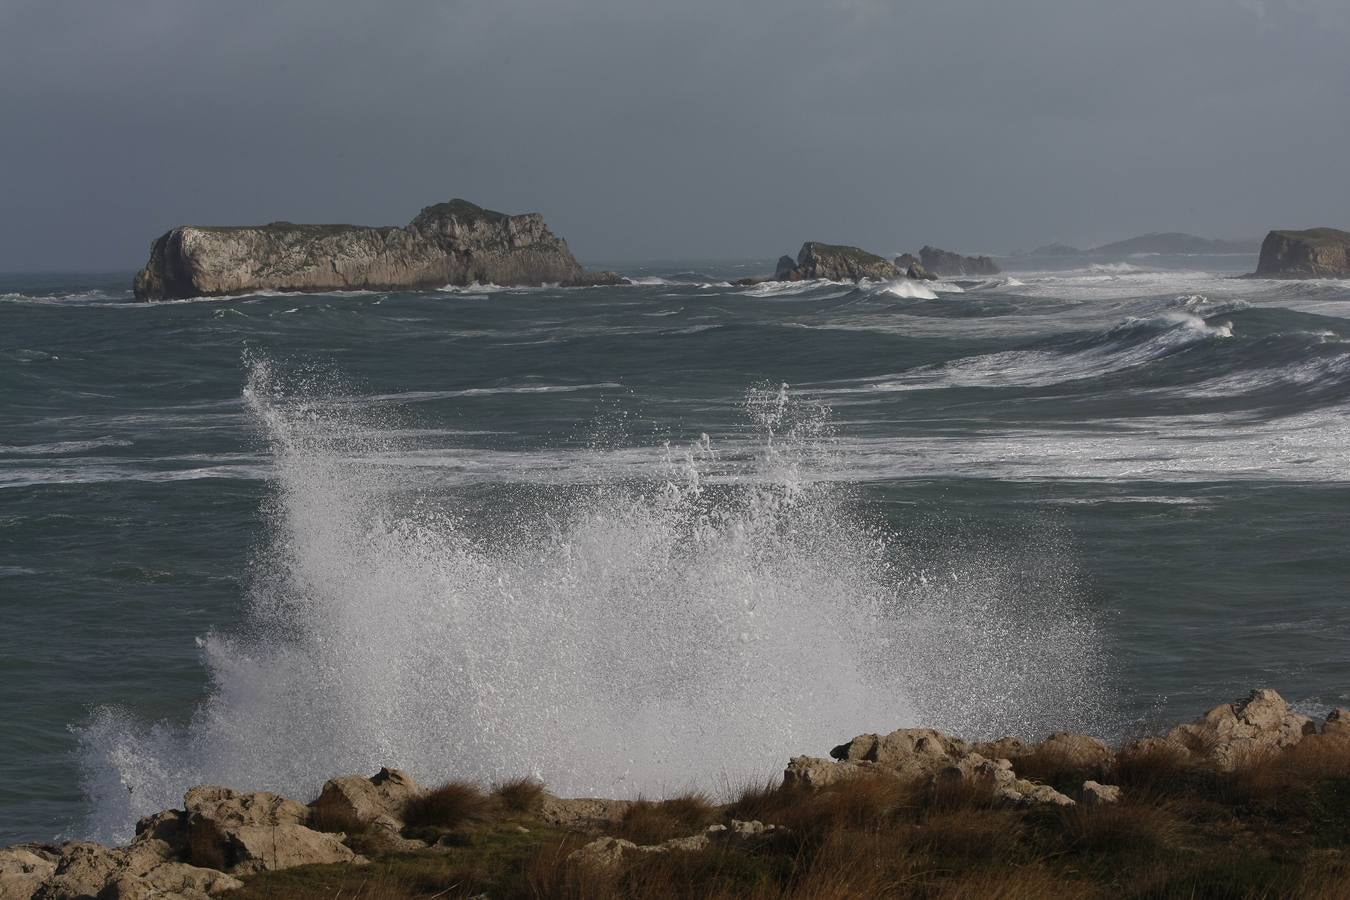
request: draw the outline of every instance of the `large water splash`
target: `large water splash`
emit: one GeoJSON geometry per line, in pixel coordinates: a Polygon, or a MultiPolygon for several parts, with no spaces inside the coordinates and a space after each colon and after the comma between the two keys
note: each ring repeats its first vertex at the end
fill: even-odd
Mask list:
{"type": "Polygon", "coordinates": [[[1042,598],[1064,596],[1060,586],[1002,578],[1000,566],[971,561],[980,590],[964,594],[955,577],[936,589],[907,569],[889,529],[863,515],[851,491],[827,480],[832,461],[828,409],[791,401],[787,389],[751,392],[746,410],[758,436],[753,453],[727,460],[708,437],[668,455],[662,476],[639,483],[606,483],[530,505],[515,497],[487,518],[461,519],[447,497],[421,490],[404,469],[380,464],[381,447],[348,402],[285,395],[264,363],[255,365],[244,396],[273,448],[277,479],[268,546],[259,553],[243,626],[202,640],[211,693],[187,726],[145,725],[117,710],[102,710],[81,733],[94,837],[121,839],[138,816],[175,805],[191,784],[210,782],[310,797],[327,777],[395,764],[430,782],[453,776],[485,781],[531,773],[565,794],[628,795],[762,779],[796,753],[819,753],[856,733],[919,724],[962,725],[967,731],[1034,724],[1027,711],[1051,704],[1066,723],[1092,699],[1101,641],[1091,621],[1042,598]],[[1021,628],[1012,596],[1029,589],[1045,609],[1021,628]]]}

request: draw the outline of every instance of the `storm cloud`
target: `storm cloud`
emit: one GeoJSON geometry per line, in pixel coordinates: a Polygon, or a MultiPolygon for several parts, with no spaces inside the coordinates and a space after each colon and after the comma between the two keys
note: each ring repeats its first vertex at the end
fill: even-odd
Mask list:
{"type": "Polygon", "coordinates": [[[424,205],[458,195],[507,211],[541,210],[584,261],[685,257],[776,256],[809,238],[852,242],[886,253],[933,242],[972,252],[1004,252],[1056,240],[1090,244],[1149,230],[1186,230],[1217,237],[1257,237],[1272,226],[1349,225],[1350,5],[1343,0],[816,0],[265,0],[2,0],[0,18],[0,270],[134,268],[144,260],[150,239],[177,223],[251,223],[278,219],[403,224],[424,205]]]}

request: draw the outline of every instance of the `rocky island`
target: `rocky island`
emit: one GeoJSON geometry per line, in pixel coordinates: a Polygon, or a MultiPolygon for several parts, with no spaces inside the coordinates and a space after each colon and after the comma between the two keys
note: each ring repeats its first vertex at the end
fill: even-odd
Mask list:
{"type": "Polygon", "coordinates": [[[1000,270],[990,257],[967,257],[925,245],[918,257],[907,253],[897,257],[892,261],[854,246],[808,241],[801,248],[796,259],[786,255],[780,257],[773,276],[741,279],[733,283],[740,285],[752,285],[774,281],[828,280],[833,281],[890,280],[902,278],[934,280],[941,275],[963,276],[997,274],[1000,270]]]}
{"type": "Polygon", "coordinates": [[[153,241],[149,262],[135,277],[134,290],[137,300],[165,300],[271,291],[320,292],[351,290],[416,290],[470,284],[582,286],[623,283],[614,273],[588,273],[578,264],[564,240],[554,235],[539,214],[507,215],[458,199],[427,207],[405,227],[296,224],[281,221],[259,226],[179,226],[153,241]]]}
{"type": "MultiPolygon", "coordinates": [[[[1060,731],[1033,742],[1010,738],[973,743],[925,727],[858,735],[820,757],[796,756],[773,783],[740,785],[720,798],[695,791],[657,800],[559,798],[528,777],[485,786],[457,779],[428,788],[400,769],[332,778],[309,804],[270,793],[207,785],[188,789],[182,807],[142,818],[129,845],[113,848],[81,841],[0,848],[0,897],[4,900],[149,900],[377,898],[381,900],[603,898],[896,898],[1345,897],[1350,883],[1350,710],[1334,710],[1316,720],[1297,711],[1273,690],[1258,690],[1165,732],[1112,747],[1096,737],[1060,731]]],[[[709,759],[709,778],[716,780],[722,761],[709,759]]]]}
{"type": "Polygon", "coordinates": [[[949,277],[988,276],[1000,274],[1001,270],[989,256],[967,256],[930,246],[924,246],[920,251],[919,257],[924,267],[930,272],[938,276],[949,277]]]}
{"type": "Polygon", "coordinates": [[[1350,232],[1329,228],[1315,228],[1304,230],[1274,230],[1268,234],[1262,245],[1255,278],[1297,278],[1350,277],[1350,232]]]}

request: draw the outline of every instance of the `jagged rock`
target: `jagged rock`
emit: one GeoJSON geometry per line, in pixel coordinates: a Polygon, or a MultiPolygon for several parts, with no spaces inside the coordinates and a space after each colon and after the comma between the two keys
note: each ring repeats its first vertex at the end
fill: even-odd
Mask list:
{"type": "Polygon", "coordinates": [[[601,837],[570,853],[567,857],[567,862],[603,870],[616,868],[622,864],[624,860],[643,852],[643,848],[633,842],[624,839],[611,837],[601,837]]]}
{"type": "Polygon", "coordinates": [[[983,276],[1000,274],[1001,270],[989,256],[967,256],[926,245],[920,251],[920,257],[923,265],[927,270],[940,276],[983,276]]]}
{"type": "Polygon", "coordinates": [[[631,805],[631,801],[586,798],[566,799],[545,793],[541,800],[537,815],[540,820],[552,826],[579,831],[596,831],[620,822],[631,805]]]}
{"type": "Polygon", "coordinates": [[[383,816],[402,822],[404,807],[423,790],[409,774],[397,769],[382,768],[377,774],[369,778],[354,775],[331,779],[325,784],[319,797],[311,805],[315,819],[327,821],[369,823],[383,816]]]}
{"type": "Polygon", "coordinates": [[[196,867],[183,863],[166,863],[152,869],[141,876],[126,874],[113,878],[98,896],[98,900],[205,900],[244,887],[240,880],[215,870],[196,867]]]}
{"type": "Polygon", "coordinates": [[[1011,805],[1020,806],[1059,806],[1063,807],[1076,805],[1074,800],[1049,786],[1022,779],[1014,779],[1011,783],[997,788],[994,793],[995,798],[1011,805]]]}
{"type": "Polygon", "coordinates": [[[72,842],[62,846],[55,871],[42,885],[34,896],[36,900],[89,900],[98,896],[109,882],[127,869],[124,853],[89,842],[72,842]]]}
{"type": "Polygon", "coordinates": [[[772,280],[781,281],[791,280],[792,273],[796,266],[796,262],[790,255],[783,255],[779,259],[776,265],[775,272],[772,280]]]}
{"type": "Polygon", "coordinates": [[[1297,744],[1307,735],[1316,733],[1316,726],[1310,718],[1291,711],[1284,699],[1275,690],[1264,689],[1254,691],[1244,700],[1216,707],[1195,721],[1175,727],[1163,739],[1148,739],[1129,745],[1128,752],[1172,750],[1209,762],[1222,770],[1231,770],[1252,758],[1297,744]]]}
{"type": "Polygon", "coordinates": [[[55,873],[60,856],[53,848],[35,846],[15,846],[0,850],[0,900],[31,900],[43,882],[55,873]]]}
{"type": "Polygon", "coordinates": [[[758,821],[731,820],[729,824],[713,824],[700,833],[686,837],[670,839],[655,845],[640,845],[628,840],[611,837],[601,837],[572,852],[568,857],[568,862],[603,869],[614,869],[626,861],[644,854],[678,852],[697,852],[715,845],[743,847],[756,846],[787,831],[780,826],[768,825],[758,821]]]}
{"type": "Polygon", "coordinates": [[[1095,781],[1090,780],[1083,783],[1082,790],[1082,804],[1086,807],[1097,807],[1119,803],[1122,797],[1122,789],[1118,786],[1101,784],[1095,781]]]}
{"type": "Polygon", "coordinates": [[[938,276],[928,272],[921,261],[912,254],[906,253],[896,258],[894,262],[897,269],[903,271],[907,277],[913,280],[926,280],[933,281],[938,280],[938,276]]]}
{"type": "Polygon", "coordinates": [[[376,849],[383,851],[407,852],[426,849],[429,844],[420,840],[405,838],[402,834],[403,822],[387,816],[381,815],[372,820],[363,839],[376,849]]]}
{"type": "Polygon", "coordinates": [[[563,240],[553,235],[539,214],[505,215],[460,199],[427,207],[406,227],[373,227],[342,225],[299,225],[281,222],[258,226],[179,226],[154,241],[149,261],[134,279],[136,299],[155,300],[236,294],[267,290],[316,292],[359,289],[380,290],[422,289],[479,282],[509,285],[586,285],[623,283],[615,273],[585,273],[563,240]]]}
{"type": "Polygon", "coordinates": [[[1327,735],[1343,736],[1350,739],[1350,710],[1344,709],[1334,709],[1327,716],[1323,728],[1323,733],[1327,735]]]}
{"type": "Polygon", "coordinates": [[[794,266],[785,273],[786,277],[777,280],[797,281],[821,279],[835,281],[885,280],[901,277],[902,273],[893,263],[856,247],[815,242],[807,242],[802,246],[794,266]]]}
{"type": "Polygon", "coordinates": [[[930,729],[901,729],[886,735],[865,734],[833,749],[831,754],[838,762],[802,757],[792,759],[784,774],[784,784],[818,789],[844,779],[870,774],[884,774],[912,782],[934,786],[968,783],[986,786],[994,798],[1019,805],[1046,803],[1072,805],[1071,799],[1046,786],[1016,778],[1011,761],[1003,758],[990,759],[974,751],[963,741],[930,729]]]}
{"type": "Polygon", "coordinates": [[[1320,277],[1350,277],[1350,232],[1329,228],[1314,228],[1306,230],[1277,230],[1269,232],[1262,245],[1255,277],[1315,278],[1320,277]]]}
{"type": "Polygon", "coordinates": [[[201,787],[190,790],[184,799],[189,818],[188,834],[190,858],[193,863],[235,874],[243,874],[310,864],[365,862],[335,836],[310,829],[304,823],[308,821],[309,809],[297,802],[266,792],[244,793],[221,787],[201,787]]]}
{"type": "Polygon", "coordinates": [[[784,785],[788,787],[799,787],[811,789],[818,789],[849,778],[875,771],[863,765],[850,762],[838,762],[826,759],[799,756],[792,758],[784,772],[784,785]]]}
{"type": "Polygon", "coordinates": [[[871,734],[861,735],[831,750],[831,757],[848,762],[871,762],[905,779],[915,779],[930,776],[967,756],[971,751],[965,742],[930,729],[901,729],[882,736],[871,734]]]}

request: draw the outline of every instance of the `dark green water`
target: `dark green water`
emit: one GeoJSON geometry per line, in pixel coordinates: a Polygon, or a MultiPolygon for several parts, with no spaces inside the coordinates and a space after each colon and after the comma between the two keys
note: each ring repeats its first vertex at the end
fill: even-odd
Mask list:
{"type": "MultiPolygon", "coordinates": [[[[746,289],[724,284],[747,269],[709,263],[625,268],[652,283],[602,289],[246,297],[154,305],[130,303],[126,276],[0,276],[0,844],[61,834],[118,835],[142,812],[198,778],[301,791],[344,768],[401,761],[440,773],[551,770],[537,747],[583,759],[617,726],[634,788],[719,769],[736,740],[758,742],[764,761],[829,749],[825,740],[917,721],[988,734],[1078,724],[1119,735],[1268,685],[1311,709],[1350,701],[1350,283],[1232,280],[1250,260],[1148,260],[1125,268],[1027,273],[924,291],[818,284],[746,289]],[[800,723],[699,730],[728,709],[741,722],[800,707],[800,723]],[[701,733],[705,753],[687,758],[655,736],[701,733]],[[831,629],[864,607],[872,618],[831,629]]],[[[616,765],[596,749],[588,774],[616,765]]]]}

